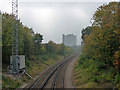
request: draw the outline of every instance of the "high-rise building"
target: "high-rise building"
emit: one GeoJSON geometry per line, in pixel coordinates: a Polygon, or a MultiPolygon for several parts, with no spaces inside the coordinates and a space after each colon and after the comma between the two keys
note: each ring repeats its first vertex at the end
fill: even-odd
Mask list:
{"type": "Polygon", "coordinates": [[[76,46],[77,44],[77,36],[72,34],[64,35],[63,33],[62,40],[63,38],[63,43],[64,45],[72,47],[70,46],[76,46]]]}

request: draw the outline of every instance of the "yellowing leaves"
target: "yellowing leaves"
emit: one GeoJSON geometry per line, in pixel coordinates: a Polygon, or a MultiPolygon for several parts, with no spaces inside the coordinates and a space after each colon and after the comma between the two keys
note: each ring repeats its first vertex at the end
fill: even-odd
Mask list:
{"type": "MultiPolygon", "coordinates": [[[[99,58],[105,62],[110,63],[108,62],[113,62],[113,59],[109,59],[110,57],[113,58],[114,54],[117,56],[117,52],[116,53],[116,55],[115,52],[116,51],[119,51],[118,50],[120,46],[120,28],[118,26],[118,22],[120,22],[120,19],[118,19],[118,7],[117,2],[113,2],[111,3],[110,3],[106,5],[104,5],[98,8],[96,12],[93,17],[94,21],[91,27],[92,27],[92,30],[90,34],[89,35],[85,35],[84,38],[85,38],[84,41],[84,49],[86,54],[90,57],[99,58]]],[[[88,31],[87,31],[85,32],[90,32],[88,31]]]]}
{"type": "Polygon", "coordinates": [[[120,59],[120,51],[116,51],[114,55],[115,60],[116,59],[120,59]]]}

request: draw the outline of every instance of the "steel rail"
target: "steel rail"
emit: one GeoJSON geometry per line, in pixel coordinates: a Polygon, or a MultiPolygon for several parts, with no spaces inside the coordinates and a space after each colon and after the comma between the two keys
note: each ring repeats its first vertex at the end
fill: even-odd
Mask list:
{"type": "MultiPolygon", "coordinates": [[[[42,90],[43,89],[44,89],[50,79],[54,74],[56,72],[57,72],[55,77],[53,81],[54,84],[52,84],[53,87],[51,88],[56,88],[56,84],[58,79],[59,73],[59,72],[62,68],[63,66],[64,68],[64,64],[65,66],[67,62],[68,64],[70,60],[71,62],[71,59],[75,57],[75,55],[71,55],[73,56],[66,57],[63,61],[59,62],[51,67],[44,73],[43,73],[39,79],[30,87],[30,90],[34,89],[37,85],[38,87],[38,88],[42,90]]],[[[63,71],[62,79],[63,81],[62,80],[63,84],[62,82],[62,88],[64,88],[64,76],[63,76],[65,73],[65,71],[68,65],[65,67],[64,73],[63,71]]]]}

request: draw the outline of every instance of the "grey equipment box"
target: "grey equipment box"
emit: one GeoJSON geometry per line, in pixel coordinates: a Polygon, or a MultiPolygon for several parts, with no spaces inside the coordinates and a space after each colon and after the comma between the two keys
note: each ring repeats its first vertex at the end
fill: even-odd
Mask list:
{"type": "Polygon", "coordinates": [[[19,66],[17,67],[19,71],[22,71],[25,70],[25,55],[18,55],[18,65],[15,65],[15,64],[17,64],[17,63],[15,63],[15,61],[14,60],[12,60],[12,56],[10,56],[10,68],[14,70],[14,67],[16,68],[16,66],[19,66]],[[15,66],[14,65],[15,65],[15,66]]]}

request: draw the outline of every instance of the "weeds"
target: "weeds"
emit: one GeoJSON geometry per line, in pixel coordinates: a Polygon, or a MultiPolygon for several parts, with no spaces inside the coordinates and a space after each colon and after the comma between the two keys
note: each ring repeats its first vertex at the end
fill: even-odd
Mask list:
{"type": "Polygon", "coordinates": [[[84,54],[81,54],[80,56],[80,60],[78,60],[77,65],[76,65],[74,70],[75,74],[74,73],[75,84],[77,87],[81,87],[83,86],[87,88],[91,87],[95,88],[93,87],[104,87],[104,84],[107,83],[109,84],[105,87],[109,87],[113,86],[114,88],[115,84],[116,84],[120,83],[118,82],[120,79],[119,74],[117,74],[115,75],[116,72],[114,67],[111,67],[106,69],[106,68],[105,64],[99,61],[100,60],[88,59],[84,54]],[[86,57],[86,59],[84,58],[86,57]]]}

